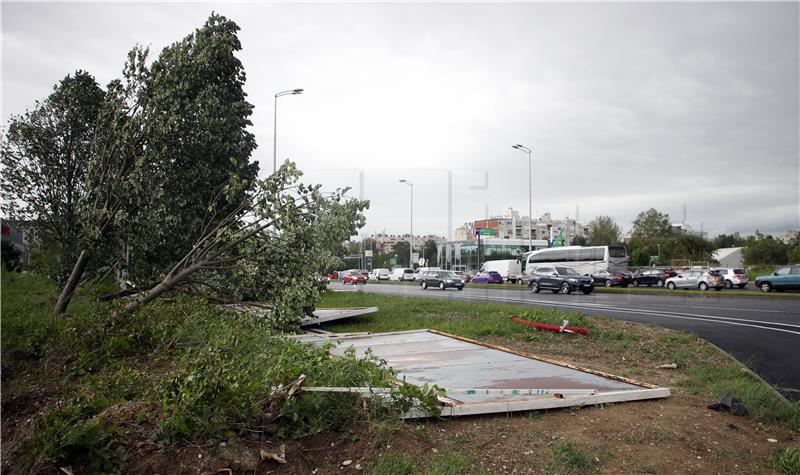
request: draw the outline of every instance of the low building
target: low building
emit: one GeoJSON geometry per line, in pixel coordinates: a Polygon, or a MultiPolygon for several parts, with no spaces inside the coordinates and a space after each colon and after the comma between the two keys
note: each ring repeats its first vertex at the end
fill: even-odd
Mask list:
{"type": "MultiPolygon", "coordinates": [[[[528,239],[493,238],[472,239],[438,243],[438,266],[445,269],[462,270],[473,274],[479,271],[481,263],[490,260],[495,260],[519,258],[530,249],[528,239]]],[[[548,248],[548,240],[533,240],[533,250],[548,248]]]]}
{"type": "Polygon", "coordinates": [[[720,263],[720,267],[731,268],[737,268],[742,267],[743,263],[742,256],[742,247],[733,247],[731,248],[721,248],[713,251],[712,255],[713,259],[720,263]]]}

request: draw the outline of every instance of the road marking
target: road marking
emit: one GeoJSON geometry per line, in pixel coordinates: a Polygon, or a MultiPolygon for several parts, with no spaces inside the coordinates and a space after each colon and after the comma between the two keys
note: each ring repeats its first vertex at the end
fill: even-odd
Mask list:
{"type": "MultiPolygon", "coordinates": [[[[692,320],[704,321],[710,323],[719,323],[777,331],[800,335],[800,331],[796,331],[768,326],[756,325],[749,323],[738,323],[741,322],[747,322],[800,328],[800,325],[796,325],[735,318],[683,313],[670,313],[649,311],[640,309],[628,309],[616,307],[588,307],[590,309],[633,314],[692,320]]],[[[562,303],[540,300],[525,300],[497,297],[483,297],[463,296],[466,298],[477,300],[483,300],[487,298],[517,303],[526,303],[579,309],[583,308],[587,308],[584,304],[562,303]]]]}

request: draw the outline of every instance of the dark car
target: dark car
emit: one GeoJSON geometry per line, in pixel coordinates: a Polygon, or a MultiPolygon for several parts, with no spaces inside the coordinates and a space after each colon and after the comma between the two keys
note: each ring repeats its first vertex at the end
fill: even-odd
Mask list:
{"type": "Polygon", "coordinates": [[[579,290],[586,294],[592,293],[594,286],[594,280],[590,277],[586,276],[582,276],[570,268],[559,266],[540,266],[535,269],[531,275],[528,287],[531,292],[536,293],[543,289],[548,289],[555,293],[569,294],[573,291],[579,290]]]}
{"type": "Polygon", "coordinates": [[[498,272],[494,271],[490,271],[488,272],[480,272],[471,279],[471,282],[478,283],[497,283],[502,284],[504,281],[502,276],[498,272]]]}
{"type": "Polygon", "coordinates": [[[763,292],[769,292],[772,290],[780,291],[785,290],[800,290],[800,265],[783,266],[771,274],[759,276],[755,279],[755,285],[763,292]]]}
{"type": "Polygon", "coordinates": [[[603,285],[607,287],[617,286],[626,287],[632,283],[632,277],[629,273],[622,271],[610,269],[604,269],[599,271],[598,271],[590,276],[594,280],[596,285],[603,285]]]}
{"type": "Polygon", "coordinates": [[[674,270],[668,269],[647,269],[649,270],[640,271],[633,275],[633,285],[637,287],[641,285],[651,286],[655,285],[662,288],[665,284],[666,279],[676,276],[678,274],[674,270]]]}
{"type": "Polygon", "coordinates": [[[455,288],[460,291],[464,289],[465,280],[459,277],[454,272],[442,270],[433,270],[431,271],[422,271],[418,277],[420,285],[423,289],[432,288],[438,288],[441,290],[448,288],[455,288]]]}

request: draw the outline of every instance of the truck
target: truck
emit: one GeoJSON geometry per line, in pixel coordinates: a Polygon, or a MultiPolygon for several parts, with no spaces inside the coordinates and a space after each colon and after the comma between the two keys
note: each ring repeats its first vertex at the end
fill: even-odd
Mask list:
{"type": "Polygon", "coordinates": [[[497,260],[485,261],[481,267],[480,272],[485,272],[496,271],[502,276],[505,282],[518,283],[522,276],[521,267],[521,263],[519,259],[507,259],[505,260],[497,260]]]}

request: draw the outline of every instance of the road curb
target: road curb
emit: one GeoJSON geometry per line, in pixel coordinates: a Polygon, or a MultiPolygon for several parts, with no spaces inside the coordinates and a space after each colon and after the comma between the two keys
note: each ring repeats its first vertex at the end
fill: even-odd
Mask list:
{"type": "Polygon", "coordinates": [[[765,385],[782,401],[788,403],[790,402],[785,396],[778,391],[775,387],[749,368],[732,355],[720,347],[704,338],[703,339],[706,343],[711,346],[741,367],[744,371],[746,373],[765,385]]]}

